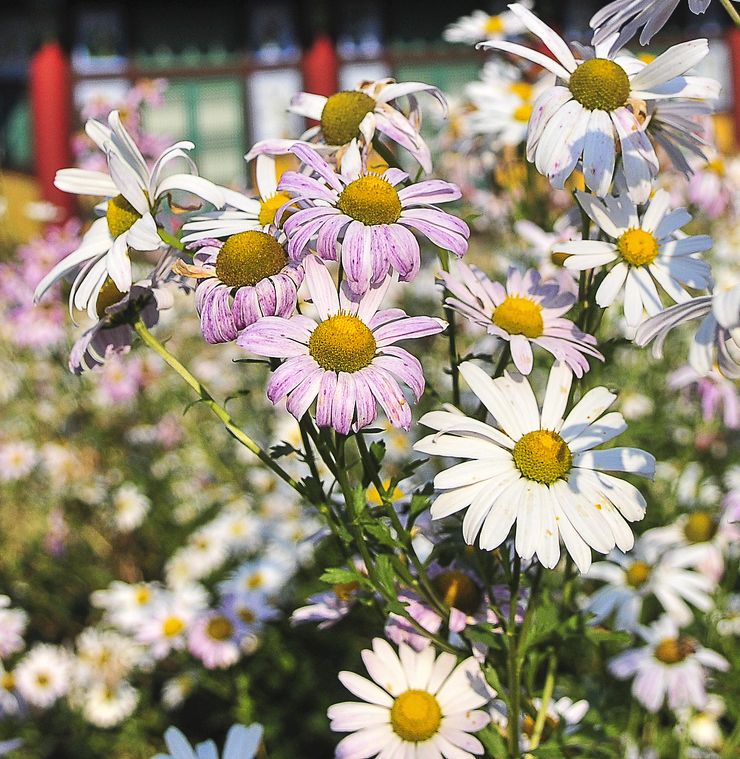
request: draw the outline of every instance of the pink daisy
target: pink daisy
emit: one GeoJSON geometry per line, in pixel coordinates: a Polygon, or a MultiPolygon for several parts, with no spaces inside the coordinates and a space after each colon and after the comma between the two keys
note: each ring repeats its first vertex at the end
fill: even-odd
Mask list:
{"type": "Polygon", "coordinates": [[[220,611],[209,611],[195,622],[189,633],[188,640],[188,647],[190,652],[202,661],[207,669],[225,669],[231,667],[239,660],[241,653],[236,637],[236,628],[232,621],[220,611]]]}
{"type": "Polygon", "coordinates": [[[358,296],[383,280],[390,271],[397,271],[401,280],[412,281],[420,269],[420,247],[411,229],[419,232],[436,245],[461,257],[466,252],[469,229],[463,221],[437,208],[433,203],[454,201],[460,197],[460,190],[453,184],[439,180],[429,180],[398,189],[396,185],[408,179],[408,174],[392,167],[379,175],[365,170],[357,142],[353,141],[344,153],[339,174],[315,151],[303,145],[293,146],[293,152],[318,175],[318,179],[295,172],[285,172],[277,189],[294,195],[292,202],[300,207],[284,223],[290,258],[299,259],[310,239],[316,238],[317,255],[326,260],[337,260],[337,244],[341,242],[341,260],[349,286],[358,296]]]}
{"type": "Polygon", "coordinates": [[[275,404],[288,395],[287,410],[299,420],[317,397],[316,423],[320,426],[333,428],[343,434],[366,427],[377,417],[376,400],[394,426],[409,430],[412,412],[396,378],[408,385],[417,401],[423,392],[425,385],[421,363],[405,350],[394,345],[395,341],[433,335],[445,329],[446,322],[432,317],[409,317],[400,309],[378,309],[392,278],[372,289],[358,302],[350,300],[344,290],[338,293],[332,278],[324,264],[314,255],[304,260],[306,280],[311,299],[318,312],[319,322],[298,314],[290,318],[266,317],[247,327],[237,339],[239,345],[258,355],[286,359],[272,376],[267,389],[268,398],[275,404]]]}
{"type": "Polygon", "coordinates": [[[576,299],[574,293],[561,291],[557,282],[542,282],[540,274],[532,268],[523,274],[516,268],[509,268],[506,285],[492,281],[477,267],[454,261],[450,272],[441,272],[439,276],[450,294],[445,303],[471,321],[486,328],[488,333],[510,342],[512,357],[517,369],[526,376],[533,368],[532,344],[542,347],[564,363],[579,377],[589,370],[586,354],[603,360],[603,355],[594,347],[598,343],[594,337],[581,331],[573,322],[562,317],[573,305],[576,299]]]}
{"type": "Polygon", "coordinates": [[[296,307],[298,290],[303,280],[303,266],[289,260],[284,245],[284,238],[275,227],[267,227],[263,229],[252,229],[229,235],[223,243],[216,240],[200,240],[204,245],[194,256],[194,265],[178,263],[178,272],[201,280],[196,290],[195,303],[201,322],[201,332],[208,343],[224,343],[235,339],[241,330],[264,316],[277,316],[286,318],[292,315],[296,307]]]}

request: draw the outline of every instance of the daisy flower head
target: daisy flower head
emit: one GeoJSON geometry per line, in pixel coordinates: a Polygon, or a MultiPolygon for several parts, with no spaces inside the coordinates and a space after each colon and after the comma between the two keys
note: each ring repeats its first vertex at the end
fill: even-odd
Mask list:
{"type": "Polygon", "coordinates": [[[462,527],[464,540],[472,546],[477,539],[482,550],[493,550],[505,541],[512,526],[516,521],[515,552],[527,561],[535,555],[545,567],[554,568],[560,559],[559,535],[582,573],[591,565],[591,548],[606,554],[616,545],[624,552],[631,549],[635,540],[627,522],[643,519],[646,503],[637,488],[607,472],[624,472],[647,477],[654,476],[655,460],[651,454],[636,448],[593,449],[621,434],[627,427],[620,413],[603,414],[617,397],[603,386],[592,389],[565,415],[573,376],[567,366],[556,362],[551,370],[541,410],[527,378],[507,372],[495,381],[471,361],[460,364],[460,371],[473,392],[497,422],[495,427],[455,411],[435,411],[422,416],[420,423],[437,431],[414,444],[415,450],[428,454],[463,458],[467,460],[436,475],[433,486],[440,492],[431,508],[432,518],[440,519],[467,508],[462,527]]]}
{"type": "Polygon", "coordinates": [[[199,658],[207,669],[229,668],[239,660],[241,653],[236,636],[236,627],[229,617],[219,611],[209,611],[198,619],[191,628],[188,637],[188,646],[190,653],[199,658]]]}
{"type": "Polygon", "coordinates": [[[451,261],[450,272],[441,272],[437,275],[450,295],[444,300],[446,305],[462,314],[466,319],[486,328],[487,333],[509,342],[513,360],[519,372],[527,376],[533,369],[533,344],[542,347],[568,366],[578,378],[589,370],[587,355],[603,360],[603,356],[596,348],[596,338],[584,333],[571,321],[561,317],[573,307],[576,299],[572,293],[561,291],[556,282],[542,282],[540,274],[535,269],[528,269],[524,274],[514,266],[509,269],[505,286],[497,282],[492,282],[477,266],[451,261]]]}
{"type": "Polygon", "coordinates": [[[427,173],[432,171],[431,151],[420,134],[421,122],[421,111],[415,96],[421,92],[427,92],[437,100],[447,115],[447,101],[438,88],[419,82],[408,82],[398,83],[391,79],[361,82],[355,89],[338,92],[329,97],[303,92],[293,96],[289,111],[320,123],[302,135],[302,140],[318,140],[327,146],[330,152],[335,152],[355,140],[361,141],[365,150],[369,149],[377,131],[409,152],[427,173]],[[410,105],[408,115],[404,114],[398,106],[397,99],[408,96],[410,105]]]}
{"type": "Polygon", "coordinates": [[[294,313],[298,298],[298,290],[303,280],[303,267],[289,259],[285,247],[285,238],[275,226],[267,226],[262,229],[251,229],[229,235],[223,243],[216,240],[200,240],[204,244],[194,256],[192,265],[178,263],[177,271],[199,280],[195,295],[195,305],[200,318],[203,337],[209,344],[233,341],[244,328],[265,316],[278,316],[287,318],[294,313]]]}
{"type": "Polygon", "coordinates": [[[727,672],[730,664],[721,655],[698,644],[696,640],[681,634],[675,622],[665,615],[648,628],[640,628],[640,633],[647,645],[625,651],[609,661],[608,666],[610,673],[619,679],[627,679],[634,676],[632,687],[632,695],[651,712],[658,712],[667,697],[668,707],[673,710],[689,706],[701,709],[707,704],[705,685],[708,668],[727,672]]]}
{"type": "Polygon", "coordinates": [[[268,397],[274,405],[287,396],[287,410],[297,419],[301,419],[313,402],[317,400],[316,421],[319,426],[330,427],[343,434],[366,427],[376,418],[378,402],[394,426],[408,430],[411,423],[410,405],[399,386],[399,379],[409,387],[417,401],[424,390],[425,383],[421,363],[407,351],[395,345],[398,340],[418,338],[439,333],[448,326],[442,320],[427,316],[409,317],[399,309],[378,310],[393,278],[368,291],[359,301],[350,299],[344,287],[338,293],[332,278],[322,261],[313,255],[305,259],[306,284],[318,314],[318,321],[301,315],[289,318],[266,317],[247,327],[236,340],[239,345],[255,354],[285,360],[271,377],[267,390],[268,397]]]}
{"type": "Polygon", "coordinates": [[[83,238],[81,245],[56,265],[38,284],[34,297],[37,302],[53,284],[71,272],[78,270],[69,295],[70,308],[84,309],[93,320],[98,318],[97,300],[102,288],[109,279],[121,294],[130,291],[132,283],[132,268],[129,251],[155,251],[164,247],[154,217],[161,203],[173,192],[182,192],[194,195],[218,207],[224,204],[223,192],[212,183],[198,176],[195,165],[185,151],[195,147],[191,142],[179,142],[162,152],[150,171],[139,149],[123,126],[118,111],[112,111],[109,117],[109,127],[90,118],[86,125],[86,131],[106,156],[109,173],[79,169],[63,169],[57,172],[55,186],[64,191],[84,195],[104,196],[109,198],[95,208],[103,215],[94,222],[83,238]],[[189,173],[167,175],[166,169],[174,160],[185,160],[189,173]]]}
{"type": "Polygon", "coordinates": [[[362,651],[363,661],[372,681],[355,673],[344,671],[338,675],[342,685],[364,702],[345,702],[331,706],[328,711],[332,731],[351,733],[338,744],[335,756],[344,759],[355,759],[396,754],[427,759],[440,756],[446,759],[469,759],[484,752],[483,744],[471,734],[484,728],[490,721],[489,715],[481,709],[495,694],[485,682],[477,662],[471,657],[458,664],[456,657],[443,651],[436,659],[433,646],[416,652],[404,644],[399,645],[398,654],[386,640],[374,638],[371,649],[362,651]]]}
{"type": "MultiPolygon", "coordinates": [[[[611,50],[618,50],[636,34],[638,30],[642,29],[639,40],[641,45],[647,45],[655,34],[663,27],[679,4],[680,0],[614,0],[594,14],[589,23],[590,27],[594,30],[593,41],[594,45],[604,42],[611,42],[611,50]]],[[[703,14],[712,0],[688,0],[689,9],[695,14],[703,14]]]]}
{"type": "Polygon", "coordinates": [[[112,684],[101,682],[94,683],[85,688],[82,698],[82,713],[86,720],[97,727],[110,728],[119,724],[133,713],[139,701],[139,693],[128,681],[122,680],[112,684]]]}
{"type": "Polygon", "coordinates": [[[635,343],[642,347],[655,340],[652,351],[656,358],[662,357],[664,342],[669,332],[679,325],[698,318],[703,318],[692,339],[689,350],[689,362],[699,375],[705,376],[711,373],[715,366],[720,373],[730,379],[740,379],[740,283],[727,291],[717,290],[711,295],[690,299],[668,308],[644,322],[639,328],[635,336],[635,343]]]}
{"type": "MultiPolygon", "coordinates": [[[[546,716],[541,735],[541,742],[546,742],[555,734],[559,732],[569,735],[577,731],[589,708],[589,703],[585,700],[574,701],[566,696],[556,700],[550,700],[546,708],[546,716]]],[[[506,703],[500,699],[494,699],[489,708],[493,724],[505,735],[509,732],[509,711],[506,703]]],[[[520,716],[520,739],[519,744],[523,751],[529,750],[535,726],[535,720],[530,714],[525,712],[520,716]]],[[[535,713],[539,713],[542,708],[542,700],[538,698],[533,698],[532,703],[535,713]]]]}
{"type": "Polygon", "coordinates": [[[637,114],[644,105],[658,100],[694,97],[705,99],[718,93],[718,84],[708,85],[706,80],[682,76],[708,54],[708,44],[704,38],[673,46],[649,64],[631,56],[612,56],[605,44],[588,51],[586,59],[577,59],[561,37],[532,13],[518,3],[509,8],[548,49],[554,58],[522,45],[495,39],[480,43],[478,47],[499,50],[521,56],[556,75],[558,82],[542,93],[534,103],[527,138],[527,157],[555,188],[561,188],[581,159],[586,186],[601,197],[608,192],[613,178],[618,144],[622,159],[621,164],[630,197],[639,204],[647,201],[659,165],[654,148],[637,114]]]}
{"type": "Polygon", "coordinates": [[[708,235],[685,235],[679,228],[691,220],[691,216],[682,208],[669,211],[670,195],[664,190],[658,190],[641,216],[634,203],[626,196],[606,196],[603,200],[582,192],[576,193],[583,210],[611,240],[581,240],[557,244],[554,251],[568,255],[563,265],[570,270],[586,270],[614,264],[596,291],[596,303],[603,308],[610,306],[624,287],[624,314],[628,328],[636,329],[644,319],[645,310],[651,316],[661,313],[663,306],[656,284],[674,301],[681,303],[690,300],[690,293],[684,288],[705,289],[713,286],[710,265],[696,255],[711,248],[712,240],[708,235]]]}
{"type": "MultiPolygon", "coordinates": [[[[495,39],[504,39],[525,33],[527,28],[519,17],[510,10],[493,15],[481,10],[477,10],[468,15],[460,18],[445,29],[443,33],[443,38],[446,42],[473,44],[486,40],[495,39]]],[[[531,0],[525,0],[520,4],[528,9],[532,7],[531,0]]]]}
{"type": "Polygon", "coordinates": [[[0,482],[10,482],[27,477],[37,465],[39,458],[36,448],[30,442],[18,440],[0,443],[0,482]]]}
{"type": "Polygon", "coordinates": [[[48,708],[68,691],[71,671],[70,660],[68,653],[59,647],[47,644],[35,644],[16,666],[13,675],[18,692],[28,703],[41,708],[48,708]]]}
{"type": "Polygon", "coordinates": [[[24,634],[28,623],[28,614],[21,608],[10,608],[11,601],[8,596],[0,595],[0,660],[22,650],[25,646],[24,634]]]}
{"type": "Polygon", "coordinates": [[[397,185],[409,179],[405,172],[392,168],[378,174],[365,169],[357,143],[353,141],[345,153],[338,174],[315,150],[299,145],[292,150],[316,175],[317,179],[297,172],[285,172],[278,187],[294,197],[290,204],[298,207],[283,224],[288,240],[288,253],[293,260],[302,257],[309,241],[315,239],[316,252],[323,260],[337,260],[337,246],[341,241],[341,260],[348,283],[357,296],[382,282],[389,272],[396,271],[402,281],[412,281],[420,269],[420,246],[412,231],[420,233],[434,244],[461,257],[467,250],[469,229],[462,220],[437,208],[434,204],[454,201],[462,196],[458,187],[442,180],[428,180],[397,189],[397,185]]]}

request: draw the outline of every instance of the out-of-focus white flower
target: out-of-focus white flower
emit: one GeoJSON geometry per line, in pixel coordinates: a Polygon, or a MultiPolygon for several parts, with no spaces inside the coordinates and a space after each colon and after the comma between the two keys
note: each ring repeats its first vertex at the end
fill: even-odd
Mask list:
{"type": "Polygon", "coordinates": [[[0,595],[0,659],[3,659],[25,648],[25,642],[23,637],[28,621],[28,615],[21,609],[9,608],[11,601],[8,596],[0,595]]]}
{"type": "Polygon", "coordinates": [[[103,630],[93,627],[88,627],[77,637],[76,644],[77,650],[75,680],[79,683],[89,684],[98,681],[113,685],[125,678],[142,659],[142,648],[128,637],[111,630],[103,630]]]}
{"type": "MultiPolygon", "coordinates": [[[[521,34],[527,31],[526,27],[516,15],[509,10],[493,16],[481,10],[475,10],[472,14],[461,17],[444,30],[443,37],[447,42],[474,44],[484,40],[495,39],[503,39],[521,34]]],[[[526,0],[521,4],[525,7],[532,8],[532,0],[526,0]]]]}
{"type": "Polygon", "coordinates": [[[724,740],[722,729],[719,723],[726,711],[726,706],[723,698],[714,694],[709,694],[704,708],[699,711],[687,709],[678,712],[679,724],[678,729],[686,731],[692,743],[701,748],[718,750],[722,748],[724,740]]]}
{"type": "Polygon", "coordinates": [[[160,584],[151,582],[142,582],[130,584],[119,581],[113,581],[108,588],[94,591],[91,596],[91,601],[94,606],[105,610],[104,619],[113,626],[125,632],[133,632],[137,630],[142,622],[149,616],[153,608],[165,592],[160,584]]]}
{"type": "Polygon", "coordinates": [[[47,644],[36,644],[17,665],[14,671],[15,682],[18,691],[28,703],[41,708],[48,708],[59,698],[67,693],[70,683],[70,658],[67,652],[58,647],[47,644]]]}
{"type": "Polygon", "coordinates": [[[36,465],[38,458],[36,450],[32,444],[26,441],[11,441],[0,445],[0,481],[10,482],[24,478],[29,475],[36,465]]]}
{"type": "Polygon", "coordinates": [[[121,680],[114,685],[109,685],[99,682],[93,684],[85,691],[82,704],[82,713],[86,720],[97,727],[109,728],[119,724],[133,713],[139,700],[139,693],[132,685],[125,680],[121,680]]]}
{"type": "Polygon", "coordinates": [[[620,406],[623,416],[627,419],[631,421],[637,420],[649,415],[654,409],[654,404],[651,398],[638,392],[626,392],[620,395],[620,406]]]}
{"type": "Polygon", "coordinates": [[[150,508],[151,502],[133,483],[124,483],[116,492],[113,497],[114,518],[117,529],[123,532],[130,532],[142,523],[150,508]]]}

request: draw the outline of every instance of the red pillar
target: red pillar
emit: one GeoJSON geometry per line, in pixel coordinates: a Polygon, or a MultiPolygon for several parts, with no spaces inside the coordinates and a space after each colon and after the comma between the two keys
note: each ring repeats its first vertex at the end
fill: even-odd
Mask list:
{"type": "Polygon", "coordinates": [[[72,99],[70,63],[58,42],[46,42],[33,57],[30,67],[30,85],[35,171],[43,199],[62,207],[68,214],[74,209],[74,196],[54,188],[53,181],[57,169],[71,166],[70,139],[72,123],[71,117],[72,99]]]}
{"type": "Polygon", "coordinates": [[[302,65],[304,85],[304,91],[329,97],[336,92],[338,87],[338,60],[333,42],[327,34],[320,34],[314,41],[311,48],[307,50],[303,57],[302,65]]]}
{"type": "Polygon", "coordinates": [[[736,145],[740,146],[740,29],[734,27],[729,29],[727,38],[730,55],[731,70],[732,101],[731,106],[734,119],[734,132],[736,145]]]}

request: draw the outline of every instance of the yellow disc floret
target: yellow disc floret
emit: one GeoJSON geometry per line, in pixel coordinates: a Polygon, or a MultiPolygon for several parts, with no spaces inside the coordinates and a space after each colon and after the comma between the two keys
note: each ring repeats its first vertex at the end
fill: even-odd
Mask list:
{"type": "Polygon", "coordinates": [[[222,282],[230,287],[253,286],[263,279],[279,273],[287,263],[287,255],[284,248],[273,236],[257,230],[249,230],[229,237],[219,252],[216,261],[216,275],[222,282]]]}
{"type": "Polygon", "coordinates": [[[589,110],[602,110],[610,112],[626,104],[630,91],[630,85],[628,76],[624,69],[613,61],[601,58],[596,58],[585,61],[570,75],[569,88],[575,99],[589,110]]]}
{"type": "Polygon", "coordinates": [[[185,627],[184,622],[178,616],[168,616],[164,621],[162,627],[163,634],[167,637],[173,637],[181,633],[185,627]]]}
{"type": "Polygon", "coordinates": [[[480,589],[468,575],[458,570],[450,570],[441,573],[433,579],[432,584],[440,599],[446,606],[455,608],[467,615],[473,615],[480,607],[482,596],[480,589]]]}
{"type": "Polygon", "coordinates": [[[528,433],[521,437],[514,447],[512,453],[515,464],[525,478],[544,484],[549,485],[566,476],[570,470],[572,461],[572,454],[566,443],[560,435],[555,432],[547,430],[537,430],[528,433]]]}
{"type": "Polygon", "coordinates": [[[487,20],[484,27],[484,31],[489,34],[502,34],[505,30],[503,19],[498,15],[491,15],[487,20]]]}
{"type": "Polygon", "coordinates": [[[413,689],[400,694],[395,700],[391,710],[391,725],[394,732],[403,740],[411,742],[421,742],[430,739],[438,731],[442,717],[441,709],[435,697],[426,691],[413,689]]]}
{"type": "Polygon", "coordinates": [[[684,527],[684,534],[687,540],[692,543],[699,543],[706,542],[712,539],[716,533],[718,528],[718,523],[708,512],[698,511],[690,515],[684,527]]]}
{"type": "Polygon", "coordinates": [[[133,225],[141,216],[125,198],[123,195],[118,195],[108,201],[106,212],[107,225],[113,238],[117,237],[130,229],[133,225]]]}
{"type": "Polygon", "coordinates": [[[232,623],[225,617],[220,615],[214,617],[208,621],[206,628],[206,632],[209,637],[218,641],[223,641],[228,639],[232,636],[234,629],[232,623]]]}
{"type": "Polygon", "coordinates": [[[544,333],[544,324],[541,305],[528,298],[517,296],[509,296],[493,311],[492,322],[506,332],[512,335],[523,335],[531,339],[539,337],[544,333]]]}
{"type": "Polygon", "coordinates": [[[121,292],[111,278],[107,277],[100,290],[96,302],[96,312],[99,318],[105,316],[107,308],[117,303],[123,298],[125,294],[121,292]]]}
{"type": "Polygon", "coordinates": [[[533,111],[533,107],[531,103],[523,103],[515,108],[512,115],[515,121],[524,122],[528,122],[531,116],[533,111]]]}
{"type": "Polygon", "coordinates": [[[367,225],[374,225],[391,224],[397,221],[401,214],[402,209],[401,202],[397,191],[391,184],[379,176],[372,174],[368,174],[357,179],[347,185],[340,195],[337,206],[343,213],[367,225]]]}
{"type": "Polygon", "coordinates": [[[637,560],[626,571],[626,580],[627,584],[635,588],[642,586],[648,579],[651,571],[650,567],[647,563],[637,560]]]}
{"type": "Polygon", "coordinates": [[[369,365],[376,354],[376,341],[370,329],[357,317],[345,314],[338,314],[317,325],[310,338],[308,346],[310,354],[324,370],[353,373],[369,365]]]}
{"type": "Polygon", "coordinates": [[[335,595],[340,601],[347,602],[352,599],[353,596],[359,588],[359,582],[354,582],[339,583],[334,585],[332,589],[335,595]]]}
{"type": "Polygon", "coordinates": [[[684,660],[697,649],[696,648],[694,641],[685,637],[677,638],[665,638],[660,641],[656,647],[654,652],[655,658],[664,663],[669,664],[673,664],[678,663],[684,660]]]}
{"type": "MultiPolygon", "coordinates": [[[[285,193],[279,192],[267,199],[260,201],[260,210],[258,220],[260,225],[274,224],[276,214],[280,207],[286,203],[291,199],[289,195],[285,193]]],[[[283,218],[287,215],[283,213],[283,218]]]]}
{"type": "Polygon", "coordinates": [[[358,136],[360,124],[365,116],[375,108],[376,103],[374,99],[365,93],[357,91],[341,91],[329,97],[324,107],[320,118],[321,128],[326,142],[330,145],[345,145],[358,136]]]}
{"type": "Polygon", "coordinates": [[[630,228],[617,239],[617,248],[623,259],[632,266],[640,266],[647,265],[653,262],[658,255],[659,251],[657,240],[651,233],[639,228],[630,228]]]}

